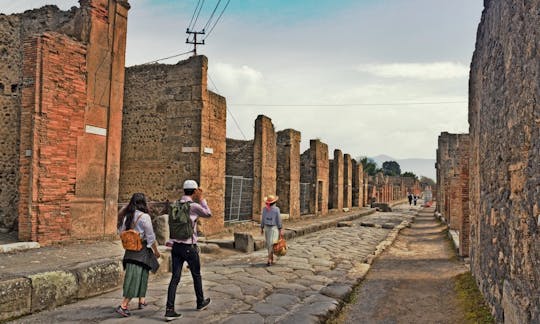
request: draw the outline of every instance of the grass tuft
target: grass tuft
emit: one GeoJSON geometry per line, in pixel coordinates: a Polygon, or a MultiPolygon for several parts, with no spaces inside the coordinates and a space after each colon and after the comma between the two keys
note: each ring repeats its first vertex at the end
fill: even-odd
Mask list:
{"type": "Polygon", "coordinates": [[[479,290],[475,281],[470,272],[466,272],[455,277],[455,290],[457,294],[458,303],[463,310],[467,321],[467,323],[482,324],[494,324],[495,322],[484,299],[479,290]]]}

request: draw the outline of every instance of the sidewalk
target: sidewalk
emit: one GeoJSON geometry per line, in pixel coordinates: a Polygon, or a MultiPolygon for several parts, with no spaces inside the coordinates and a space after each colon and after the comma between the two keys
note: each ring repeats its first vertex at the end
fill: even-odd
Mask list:
{"type": "MultiPolygon", "coordinates": [[[[14,318],[71,303],[117,289],[122,283],[123,272],[121,264],[123,250],[119,241],[109,242],[105,241],[93,243],[81,243],[46,247],[11,253],[0,253],[0,320],[14,318]]],[[[339,222],[349,221],[374,213],[373,209],[364,208],[345,213],[335,213],[322,217],[308,217],[295,222],[284,222],[286,235],[289,239],[327,228],[335,228],[339,222]]],[[[202,254],[202,262],[206,262],[238,256],[245,254],[227,249],[209,249],[213,254],[202,254]]],[[[161,275],[169,270],[169,253],[164,253],[162,260],[161,275]]],[[[234,234],[230,233],[220,239],[231,241],[234,234]]],[[[166,247],[160,247],[164,252],[166,247]]],[[[159,273],[156,280],[160,278],[159,273]]]]}

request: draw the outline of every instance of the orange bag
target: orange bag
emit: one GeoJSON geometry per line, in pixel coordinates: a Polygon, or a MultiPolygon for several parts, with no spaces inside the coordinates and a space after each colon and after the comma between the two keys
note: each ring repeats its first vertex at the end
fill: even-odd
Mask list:
{"type": "Polygon", "coordinates": [[[287,246],[286,241],[283,236],[284,235],[280,235],[278,242],[273,245],[273,252],[278,256],[282,256],[286,255],[287,251],[287,246]]]}
{"type": "MultiPolygon", "coordinates": [[[[134,229],[128,229],[130,230],[125,230],[120,233],[120,237],[122,242],[122,245],[125,250],[134,251],[139,251],[143,249],[143,247],[139,232],[134,229]]],[[[133,226],[133,228],[143,214],[141,213],[142,214],[138,217],[133,226]]]]}

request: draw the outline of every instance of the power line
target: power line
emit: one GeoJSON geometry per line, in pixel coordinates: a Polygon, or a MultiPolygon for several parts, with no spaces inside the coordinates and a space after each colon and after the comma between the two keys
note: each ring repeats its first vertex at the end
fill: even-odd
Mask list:
{"type": "Polygon", "coordinates": [[[218,1],[210,17],[204,27],[203,30],[206,30],[210,24],[213,17],[217,9],[218,8],[221,1],[222,0],[218,0],[218,1]]]}
{"type": "Polygon", "coordinates": [[[206,35],[206,36],[203,40],[203,41],[207,38],[208,38],[211,33],[214,29],[217,24],[221,18],[223,14],[227,8],[231,0],[228,0],[220,14],[216,20],[214,24],[211,28],[206,35]]]}
{"type": "Polygon", "coordinates": [[[460,104],[469,103],[466,101],[451,101],[445,102],[442,101],[438,102],[421,102],[385,103],[356,103],[334,104],[270,104],[248,103],[231,103],[231,105],[242,106],[268,107],[344,107],[367,106],[397,106],[420,105],[430,105],[453,104],[460,104]]]}
{"type": "Polygon", "coordinates": [[[163,58],[155,60],[141,64],[141,65],[145,65],[154,63],[158,63],[160,61],[166,60],[172,58],[173,58],[184,55],[188,54],[193,52],[193,50],[191,50],[186,52],[178,54],[163,58]]]}
{"type": "Polygon", "coordinates": [[[192,23],[198,8],[201,1],[202,0],[198,0],[197,4],[194,11],[189,24],[188,27],[189,28],[191,28],[191,25],[192,23]]]}
{"type": "MultiPolygon", "coordinates": [[[[245,140],[247,140],[247,137],[246,137],[238,123],[231,110],[226,106],[227,111],[228,111],[232,118],[237,128],[238,128],[244,139],[245,140]]],[[[207,73],[207,75],[212,84],[216,90],[218,93],[219,91],[217,87],[214,82],[209,73],[207,73]]]]}
{"type": "Polygon", "coordinates": [[[201,5],[198,12],[192,27],[191,28],[191,29],[195,29],[196,24],[198,20],[200,13],[201,12],[204,5],[205,0],[202,0],[201,5]]]}

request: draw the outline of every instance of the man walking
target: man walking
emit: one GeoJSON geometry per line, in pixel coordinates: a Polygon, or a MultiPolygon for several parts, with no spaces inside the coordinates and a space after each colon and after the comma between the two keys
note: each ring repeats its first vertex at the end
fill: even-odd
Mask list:
{"type": "Polygon", "coordinates": [[[203,193],[194,180],[186,180],[183,185],[184,195],[180,200],[178,204],[188,204],[189,214],[193,234],[188,239],[171,239],[168,244],[172,243],[172,249],[171,253],[172,259],[172,274],[168,289],[165,318],[169,321],[182,317],[182,315],[174,311],[177,287],[180,281],[184,261],[188,263],[189,269],[192,275],[197,304],[196,310],[205,310],[211,301],[210,298],[204,298],[200,268],[200,264],[199,251],[197,245],[197,221],[198,217],[211,217],[211,212],[206,201],[203,197],[203,193]]]}

